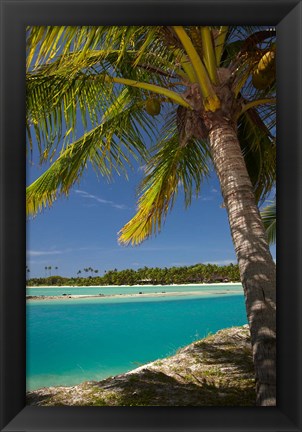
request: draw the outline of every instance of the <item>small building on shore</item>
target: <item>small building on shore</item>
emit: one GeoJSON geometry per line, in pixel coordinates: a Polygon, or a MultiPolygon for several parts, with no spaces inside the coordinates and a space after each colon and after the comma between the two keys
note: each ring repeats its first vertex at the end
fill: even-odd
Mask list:
{"type": "Polygon", "coordinates": [[[146,279],[142,279],[138,281],[138,284],[143,285],[154,285],[158,283],[157,280],[156,280],[149,278],[144,278],[146,279]]]}
{"type": "Polygon", "coordinates": [[[224,283],[222,282],[227,283],[230,281],[229,278],[226,277],[218,274],[213,274],[215,275],[212,275],[209,281],[210,282],[214,283],[215,282],[224,283]]]}

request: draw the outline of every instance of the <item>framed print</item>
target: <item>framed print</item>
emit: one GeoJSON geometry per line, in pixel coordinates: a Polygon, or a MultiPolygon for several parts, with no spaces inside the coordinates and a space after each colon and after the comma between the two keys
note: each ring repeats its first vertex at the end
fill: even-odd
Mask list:
{"type": "Polygon", "coordinates": [[[301,431],[301,425],[301,149],[301,1],[191,1],[187,2],[157,1],[35,1],[1,0],[1,413],[1,431],[42,430],[108,431],[251,430],[301,431]],[[163,239],[127,253],[107,235],[118,230],[119,244],[134,246],[160,230],[179,190],[187,205],[199,201],[199,209],[209,208],[210,230],[203,228],[206,223],[194,210],[184,217],[175,204],[175,216],[163,239]],[[114,172],[121,175],[129,161],[134,168],[128,190],[122,180],[101,194],[93,184],[87,164],[107,179],[114,172]],[[205,256],[195,251],[195,241],[204,243],[205,256]],[[215,169],[215,181],[199,188],[215,169]],[[139,181],[136,214],[132,197],[139,181]],[[233,241],[236,253],[224,254],[233,241]],[[277,239],[276,250],[269,246],[269,239],[277,239]],[[68,195],[65,208],[59,195],[68,195]],[[232,232],[225,240],[225,228],[232,232]],[[84,171],[83,186],[78,182],[84,171]],[[43,223],[37,216],[43,210],[43,223]]]}

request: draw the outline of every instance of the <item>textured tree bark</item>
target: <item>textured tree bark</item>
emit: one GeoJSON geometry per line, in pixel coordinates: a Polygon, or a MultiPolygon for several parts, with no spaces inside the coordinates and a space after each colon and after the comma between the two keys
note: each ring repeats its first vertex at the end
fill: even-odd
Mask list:
{"type": "Polygon", "coordinates": [[[241,278],[245,296],[247,315],[250,328],[256,380],[257,404],[263,406],[276,406],[276,266],[271,256],[265,231],[254,196],[252,186],[241,151],[235,128],[231,123],[221,120],[213,125],[209,133],[209,140],[215,167],[220,183],[225,205],[227,210],[232,237],[238,261],[241,278]]]}

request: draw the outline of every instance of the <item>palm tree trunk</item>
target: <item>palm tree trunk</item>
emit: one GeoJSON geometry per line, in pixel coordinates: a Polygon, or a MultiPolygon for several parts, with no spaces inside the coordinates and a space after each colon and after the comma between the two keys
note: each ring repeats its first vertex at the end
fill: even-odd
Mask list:
{"type": "Polygon", "coordinates": [[[227,121],[215,123],[209,134],[209,140],[215,167],[220,183],[225,205],[227,210],[232,237],[238,261],[241,278],[245,296],[247,315],[250,328],[256,379],[257,404],[264,406],[276,406],[276,268],[270,252],[265,231],[255,199],[251,183],[240,148],[235,127],[227,121]]]}

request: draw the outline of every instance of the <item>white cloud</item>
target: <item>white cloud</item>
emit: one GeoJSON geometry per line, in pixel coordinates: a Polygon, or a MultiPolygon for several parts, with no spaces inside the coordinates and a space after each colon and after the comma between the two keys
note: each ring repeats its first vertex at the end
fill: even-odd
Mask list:
{"type": "Polygon", "coordinates": [[[188,247],[180,245],[181,246],[142,246],[138,245],[133,247],[134,248],[141,252],[148,252],[167,251],[174,251],[187,249],[188,247]]]}
{"type": "Polygon", "coordinates": [[[36,257],[52,255],[58,255],[73,252],[83,251],[96,250],[105,250],[104,248],[100,247],[89,246],[87,247],[67,248],[59,250],[58,249],[44,250],[29,250],[26,252],[28,257],[36,257]]]}
{"type": "Polygon", "coordinates": [[[106,200],[82,190],[75,190],[75,193],[79,194],[81,197],[85,198],[92,199],[102,204],[109,205],[114,208],[119,209],[128,209],[128,207],[127,206],[123,204],[119,204],[109,200],[106,200]]]}
{"type": "Polygon", "coordinates": [[[28,250],[27,253],[28,256],[40,256],[51,255],[55,255],[64,253],[64,251],[60,250],[44,251],[28,250]]]}
{"type": "Polygon", "coordinates": [[[33,260],[31,259],[27,261],[27,264],[33,265],[36,264],[49,264],[49,260],[33,260]]]}

